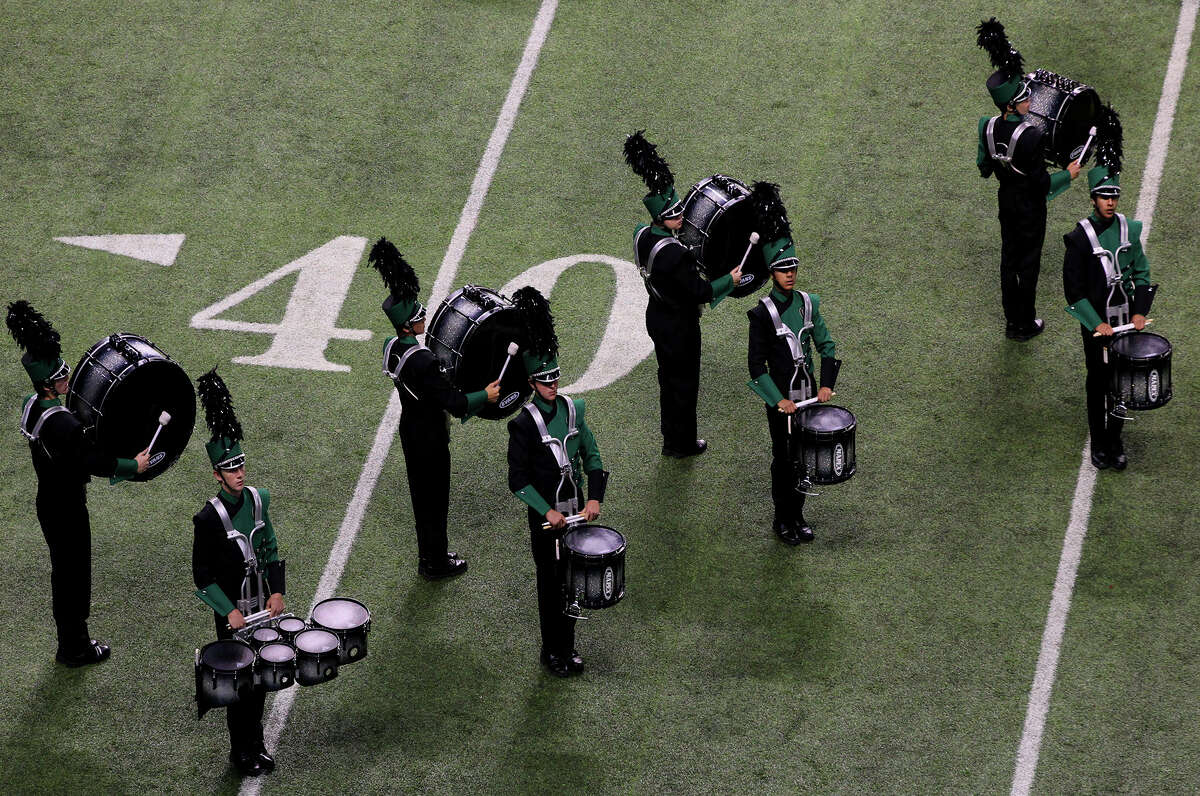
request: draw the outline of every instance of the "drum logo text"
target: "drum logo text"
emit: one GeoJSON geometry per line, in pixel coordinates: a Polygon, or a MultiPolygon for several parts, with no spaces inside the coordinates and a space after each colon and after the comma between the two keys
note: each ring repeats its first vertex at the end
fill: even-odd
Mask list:
{"type": "Polygon", "coordinates": [[[1151,370],[1149,374],[1147,390],[1149,400],[1153,402],[1158,399],[1160,390],[1160,379],[1158,370],[1151,370]]]}
{"type": "Polygon", "coordinates": [[[499,408],[504,409],[510,406],[519,398],[520,394],[519,392],[513,392],[502,399],[499,403],[499,408]]]}
{"type": "Polygon", "coordinates": [[[739,279],[738,286],[744,286],[750,283],[755,279],[755,275],[752,273],[745,274],[739,279]]]}
{"type": "Polygon", "coordinates": [[[613,591],[613,587],[614,575],[612,567],[607,567],[605,570],[603,580],[603,594],[605,599],[611,599],[613,591]]]}
{"type": "Polygon", "coordinates": [[[841,476],[843,472],[845,455],[842,443],[837,443],[834,448],[833,455],[833,468],[835,476],[841,476]]]}
{"type": "Polygon", "coordinates": [[[160,463],[167,455],[165,451],[160,451],[159,453],[155,454],[149,459],[148,463],[148,467],[153,467],[160,463]]]}

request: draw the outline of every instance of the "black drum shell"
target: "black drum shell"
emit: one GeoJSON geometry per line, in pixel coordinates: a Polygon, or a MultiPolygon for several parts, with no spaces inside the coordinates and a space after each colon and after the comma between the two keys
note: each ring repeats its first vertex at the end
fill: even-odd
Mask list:
{"type": "Polygon", "coordinates": [[[1039,70],[1028,77],[1031,94],[1029,113],[1022,119],[1042,131],[1045,159],[1063,169],[1077,156],[1073,153],[1087,141],[1090,127],[1094,125],[1101,107],[1099,96],[1093,88],[1043,70],[1039,70]],[[1071,86],[1067,90],[1056,83],[1071,86]]]}
{"type": "Polygon", "coordinates": [[[625,565],[626,543],[624,537],[614,529],[598,525],[579,525],[569,529],[563,537],[562,548],[566,563],[565,572],[565,588],[568,600],[577,602],[581,608],[599,609],[613,606],[625,596],[625,565]],[[589,537],[597,537],[609,543],[600,550],[589,551],[589,537]]]}
{"type": "Polygon", "coordinates": [[[746,257],[742,279],[732,292],[733,297],[744,297],[756,292],[771,279],[761,250],[762,240],[746,255],[750,233],[755,231],[755,220],[748,200],[749,190],[741,181],[718,173],[701,181],[690,189],[683,201],[683,223],[678,237],[692,252],[710,281],[727,274],[746,257]]]}
{"type": "Polygon", "coordinates": [[[296,634],[308,628],[308,625],[302,620],[296,617],[283,617],[276,622],[275,626],[279,633],[284,643],[292,644],[296,634]]]}
{"type": "Polygon", "coordinates": [[[66,405],[85,427],[86,432],[102,450],[115,457],[132,458],[146,447],[159,427],[158,420],[164,410],[172,416],[157,438],[147,471],[130,477],[134,481],[148,481],[166,471],[179,457],[187,445],[195,425],[196,399],[190,378],[177,363],[143,337],[120,332],[100,341],[88,350],[73,371],[66,398],[66,405]]]}
{"type": "Polygon", "coordinates": [[[254,669],[255,653],[249,645],[237,640],[222,639],[205,645],[198,653],[195,667],[196,701],[204,709],[227,706],[238,702],[254,688],[254,669]]]}
{"type": "MultiPolygon", "coordinates": [[[[335,635],[323,629],[308,629],[297,634],[295,638],[296,658],[296,681],[305,686],[309,686],[325,682],[337,677],[340,654],[340,646],[335,635]],[[331,649],[317,649],[316,645],[311,645],[309,649],[305,649],[306,643],[309,639],[318,640],[317,636],[311,636],[307,634],[321,634],[321,636],[329,636],[333,644],[331,649]]],[[[322,643],[321,648],[329,645],[322,643]]]]}
{"type": "Polygon", "coordinates": [[[289,644],[281,642],[269,642],[260,647],[255,658],[254,669],[260,686],[267,691],[277,691],[290,687],[295,684],[297,675],[296,649],[289,644]],[[270,656],[275,648],[283,648],[291,651],[291,657],[286,660],[270,660],[265,656],[270,656]]]}
{"type": "Polygon", "coordinates": [[[1166,338],[1149,332],[1130,332],[1118,336],[1109,344],[1109,361],[1111,376],[1110,390],[1114,398],[1128,409],[1142,411],[1158,408],[1168,403],[1173,396],[1171,369],[1172,346],[1166,338]]]}
{"type": "MultiPolygon", "coordinates": [[[[480,286],[467,285],[448,296],[434,313],[427,327],[425,345],[434,353],[445,368],[450,381],[463,392],[481,391],[499,375],[507,356],[509,343],[521,343],[524,338],[524,328],[517,310],[506,298],[494,291],[480,286]]],[[[496,404],[486,403],[475,416],[493,420],[503,419],[518,411],[531,392],[521,355],[517,353],[509,363],[501,382],[500,397],[496,404]]]]}
{"type": "Polygon", "coordinates": [[[856,473],[856,457],[855,442],[856,420],[853,414],[845,408],[829,404],[806,407],[796,416],[795,427],[800,434],[799,454],[804,465],[807,479],[812,483],[825,485],[839,483],[847,480],[856,473]]]}
{"type": "Polygon", "coordinates": [[[365,658],[368,652],[367,637],[370,629],[371,619],[370,611],[359,601],[349,598],[334,597],[322,601],[315,606],[310,621],[311,627],[325,630],[335,635],[339,640],[341,652],[339,659],[339,664],[346,664],[365,658]],[[318,614],[324,606],[339,602],[352,604],[361,609],[366,618],[360,623],[346,627],[335,627],[332,621],[323,622],[318,619],[318,614]]]}

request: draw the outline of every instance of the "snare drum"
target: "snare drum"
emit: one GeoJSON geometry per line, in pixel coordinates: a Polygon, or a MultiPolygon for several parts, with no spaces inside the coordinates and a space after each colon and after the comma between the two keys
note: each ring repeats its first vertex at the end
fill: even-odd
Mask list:
{"type": "Polygon", "coordinates": [[[276,625],[282,639],[285,643],[292,644],[296,635],[307,628],[306,622],[295,617],[286,617],[279,620],[276,625]]]}
{"type": "Polygon", "coordinates": [[[337,636],[341,647],[339,663],[344,664],[358,660],[367,655],[367,634],[370,629],[371,616],[367,608],[356,600],[345,598],[331,598],[322,601],[314,607],[310,621],[312,627],[327,630],[337,636]]]}
{"type": "Polygon", "coordinates": [[[1109,362],[1111,370],[1111,383],[1110,390],[1114,398],[1130,410],[1147,410],[1164,406],[1172,397],[1171,363],[1172,347],[1167,338],[1148,332],[1131,332],[1115,337],[1109,347],[1109,362]]]}
{"type": "MultiPolygon", "coordinates": [[[[679,238],[692,252],[710,280],[719,278],[741,263],[749,244],[749,234],[754,231],[754,216],[747,199],[751,193],[745,184],[733,178],[718,174],[705,179],[693,186],[683,200],[683,224],[679,231],[679,238]]],[[[760,246],[753,246],[746,259],[741,280],[731,294],[735,297],[744,297],[756,291],[770,279],[760,246]]]]}
{"type": "Polygon", "coordinates": [[[310,686],[327,681],[337,676],[340,653],[338,639],[333,633],[322,629],[307,629],[296,634],[294,641],[296,652],[296,679],[301,685],[310,686]]]}
{"type": "Polygon", "coordinates": [[[277,691],[292,686],[296,679],[297,662],[296,651],[291,645],[280,642],[271,642],[264,645],[258,650],[254,665],[255,673],[262,688],[268,691],[277,691]]]}
{"type": "Polygon", "coordinates": [[[565,588],[567,599],[576,603],[583,608],[599,609],[613,606],[622,599],[625,593],[624,565],[626,541],[622,534],[611,528],[598,525],[579,525],[568,530],[562,540],[565,562],[565,588]]]}
{"type": "Polygon", "coordinates": [[[855,441],[856,418],[850,411],[838,406],[825,404],[811,406],[801,411],[797,424],[800,440],[799,453],[806,471],[806,477],[812,484],[833,484],[848,480],[856,472],[855,441]]]}
{"type": "Polygon", "coordinates": [[[224,639],[207,644],[195,654],[196,700],[201,713],[211,708],[227,706],[239,701],[254,685],[254,650],[247,644],[238,640],[224,639]]]}

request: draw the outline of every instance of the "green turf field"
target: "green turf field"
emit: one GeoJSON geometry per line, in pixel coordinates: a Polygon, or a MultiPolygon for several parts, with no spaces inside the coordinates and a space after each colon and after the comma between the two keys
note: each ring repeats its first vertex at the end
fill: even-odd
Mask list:
{"type": "MultiPolygon", "coordinates": [[[[371,656],[330,683],[298,692],[262,792],[1007,793],[1085,440],[1083,364],[1075,323],[1062,310],[1061,237],[1090,207],[1079,183],[1051,204],[1038,299],[1048,332],[1023,345],[1002,336],[995,187],[974,169],[976,121],[992,109],[983,87],[989,64],[973,40],[979,19],[999,15],[1030,67],[1044,66],[1092,85],[1121,112],[1125,132],[1122,212],[1133,214],[1180,7],[1170,2],[1104,7],[1075,0],[1002,6],[929,2],[891,12],[867,2],[561,2],[454,281],[499,288],[538,263],[583,253],[628,259],[643,188],[620,158],[624,134],[644,127],[672,164],[680,189],[715,172],[780,183],[803,259],[798,286],[816,292],[843,361],[837,400],[858,416],[858,475],[807,504],[817,542],[789,549],[770,533],[769,442],[760,402],[746,387],[746,298],[705,313],[700,428],[712,450],[685,463],[660,457],[654,357],[584,398],[611,480],[603,519],[628,538],[627,599],[578,627],[587,673],[561,682],[539,668],[536,608],[524,508],[506,489],[503,423],[455,424],[451,546],[471,561],[464,578],[433,585],[418,577],[403,453],[390,450],[337,591],[372,608],[371,656]]],[[[0,253],[5,302],[28,297],[62,332],[67,361],[116,330],[144,334],[196,376],[219,364],[246,430],[250,483],[271,489],[273,518],[289,568],[288,608],[306,615],[393,389],[379,371],[384,288],[362,258],[335,320],[338,328],[373,331],[371,339],[332,339],[323,355],[346,372],[234,363],[268,351],[269,335],[192,327],[195,314],[340,236],[394,239],[431,292],[540,5],[533,1],[408,3],[7,3],[1,12],[0,253]],[[171,267],[55,242],[63,235],[186,234],[171,267]]],[[[1160,293],[1152,314],[1175,346],[1173,403],[1126,426],[1129,471],[1100,473],[1034,786],[1035,793],[1195,793],[1200,782],[1200,630],[1197,375],[1197,183],[1200,179],[1200,77],[1193,63],[1186,72],[1147,251],[1160,293]]],[[[0,792],[237,792],[220,711],[195,721],[191,654],[212,637],[211,612],[191,595],[191,516],[215,490],[199,427],[179,464],[149,484],[90,485],[94,587],[91,631],[114,646],[110,662],[80,671],[54,665],[46,548],[33,511],[34,473],[15,421],[29,385],[10,341],[0,383],[10,413],[0,461],[4,565],[1,570],[0,792]]],[[[566,271],[553,291],[566,384],[584,373],[604,334],[615,283],[609,266],[588,262],[566,271]]],[[[280,323],[298,277],[286,276],[218,317],[239,322],[280,323]]]]}

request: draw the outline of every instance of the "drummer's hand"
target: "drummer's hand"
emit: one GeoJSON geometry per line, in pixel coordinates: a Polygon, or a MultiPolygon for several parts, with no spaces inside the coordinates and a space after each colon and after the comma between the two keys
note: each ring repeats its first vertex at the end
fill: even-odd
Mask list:
{"type": "Polygon", "coordinates": [[[284,611],[285,607],[281,593],[274,593],[268,598],[266,606],[270,616],[275,617],[284,611]]]}
{"type": "Polygon", "coordinates": [[[1072,161],[1067,165],[1066,169],[1070,174],[1072,180],[1079,176],[1082,167],[1078,161],[1072,161]]]}
{"type": "Polygon", "coordinates": [[[496,403],[498,400],[500,392],[500,381],[498,379],[484,387],[487,395],[487,401],[490,403],[496,403]]]}
{"type": "Polygon", "coordinates": [[[742,276],[742,268],[740,264],[729,273],[735,286],[739,283],[742,276]]]}
{"type": "Polygon", "coordinates": [[[796,406],[795,402],[786,398],[782,398],[777,404],[778,409],[785,414],[793,414],[796,410],[796,406]]]}
{"type": "Polygon", "coordinates": [[[236,608],[228,614],[227,617],[228,622],[231,628],[235,630],[245,627],[246,623],[244,615],[236,608]]]}
{"type": "Polygon", "coordinates": [[[1140,314],[1134,314],[1131,320],[1135,329],[1141,331],[1146,326],[1146,318],[1140,314]]]}
{"type": "Polygon", "coordinates": [[[598,500],[593,499],[587,501],[583,511],[584,519],[588,522],[590,522],[597,518],[600,514],[600,504],[598,500]]]}
{"type": "Polygon", "coordinates": [[[825,387],[821,387],[818,389],[817,396],[818,402],[823,403],[828,402],[831,398],[833,394],[831,388],[825,387]]]}
{"type": "Polygon", "coordinates": [[[137,463],[137,473],[143,473],[148,468],[150,455],[148,448],[136,454],[135,459],[137,463]]]}
{"type": "Polygon", "coordinates": [[[562,513],[554,509],[551,509],[546,513],[545,518],[553,530],[561,530],[566,524],[566,518],[562,513]]]}
{"type": "Polygon", "coordinates": [[[1103,322],[1096,327],[1094,331],[1101,336],[1111,336],[1115,333],[1113,327],[1107,323],[1103,322]]]}

